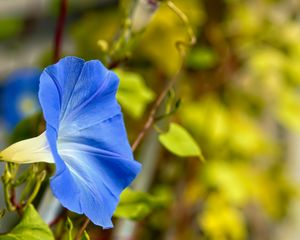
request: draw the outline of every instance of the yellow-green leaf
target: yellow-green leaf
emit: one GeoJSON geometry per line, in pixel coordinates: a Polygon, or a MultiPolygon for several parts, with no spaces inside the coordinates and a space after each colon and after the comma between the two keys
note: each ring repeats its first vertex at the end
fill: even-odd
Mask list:
{"type": "Polygon", "coordinates": [[[178,156],[182,157],[186,157],[197,156],[201,159],[203,159],[203,157],[200,149],[198,145],[191,135],[181,126],[175,123],[171,123],[170,127],[168,132],[160,134],[159,139],[160,143],[168,150],[172,153],[178,156]]]}
{"type": "Polygon", "coordinates": [[[90,238],[87,232],[85,230],[82,237],[82,240],[90,240],[90,238]]]}
{"type": "Polygon", "coordinates": [[[114,214],[115,217],[124,218],[133,220],[137,220],[141,219],[145,217],[155,209],[164,206],[166,201],[165,199],[159,197],[153,196],[147,193],[143,192],[134,191],[128,188],[124,190],[120,197],[120,202],[114,214]]]}
{"type": "Polygon", "coordinates": [[[147,105],[154,99],[155,95],[153,91],[146,86],[143,79],[139,74],[131,72],[126,72],[117,68],[116,72],[120,79],[120,84],[119,89],[117,93],[117,98],[123,108],[130,116],[134,118],[138,118],[142,116],[147,105]]]}
{"type": "Polygon", "coordinates": [[[187,65],[189,68],[197,70],[198,69],[208,69],[214,67],[216,64],[218,59],[216,54],[212,49],[208,48],[200,48],[198,47],[191,51],[187,59],[187,65]]]}

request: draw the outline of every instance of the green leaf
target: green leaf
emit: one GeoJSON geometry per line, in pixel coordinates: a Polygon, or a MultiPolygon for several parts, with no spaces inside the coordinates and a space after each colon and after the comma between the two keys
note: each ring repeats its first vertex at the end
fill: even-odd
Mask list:
{"type": "Polygon", "coordinates": [[[201,160],[205,159],[203,157],[200,149],[196,142],[188,132],[184,128],[179,125],[175,123],[171,123],[170,127],[168,132],[160,134],[159,136],[159,140],[162,145],[168,150],[172,153],[178,156],[183,157],[198,156],[201,160]]]}
{"type": "Polygon", "coordinates": [[[33,206],[34,205],[29,205],[26,209],[24,213],[23,217],[18,225],[15,227],[13,229],[10,233],[0,236],[0,240],[54,240],[54,237],[51,231],[46,223],[44,223],[38,213],[33,206]]]}
{"type": "Polygon", "coordinates": [[[114,214],[115,217],[124,218],[134,220],[139,220],[144,218],[145,217],[155,209],[158,208],[162,207],[166,204],[166,200],[162,198],[156,197],[144,192],[140,192],[134,191],[128,188],[122,192],[120,199],[120,202],[114,214]]]}
{"type": "Polygon", "coordinates": [[[68,233],[68,240],[72,240],[73,239],[72,234],[73,228],[73,224],[70,218],[68,216],[66,224],[66,228],[68,233]]]}
{"type": "Polygon", "coordinates": [[[155,96],[154,92],[145,85],[142,77],[138,74],[131,72],[126,72],[117,68],[116,72],[120,79],[120,84],[119,89],[117,93],[117,98],[123,108],[131,117],[136,118],[140,118],[143,114],[147,105],[153,100],[155,96]]]}
{"type": "Polygon", "coordinates": [[[21,32],[24,25],[23,20],[18,18],[9,18],[7,19],[1,19],[0,22],[0,39],[5,39],[13,37],[17,35],[21,32]]]}
{"type": "Polygon", "coordinates": [[[84,233],[82,237],[82,240],[90,240],[90,238],[87,232],[85,230],[84,233]]]}
{"type": "Polygon", "coordinates": [[[214,67],[216,64],[218,59],[216,54],[212,49],[208,48],[194,48],[190,53],[187,59],[187,66],[192,69],[198,70],[199,69],[208,69],[214,67]]]}

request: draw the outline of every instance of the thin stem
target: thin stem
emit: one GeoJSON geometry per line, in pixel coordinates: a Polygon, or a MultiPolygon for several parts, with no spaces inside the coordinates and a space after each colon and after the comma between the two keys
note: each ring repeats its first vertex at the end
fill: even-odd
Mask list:
{"type": "Polygon", "coordinates": [[[62,41],[63,37],[63,33],[66,20],[67,12],[67,0],[60,0],[60,10],[58,19],[56,27],[55,35],[54,40],[54,52],[53,61],[56,62],[58,61],[61,55],[62,41]]]}
{"type": "Polygon", "coordinates": [[[16,176],[18,169],[19,166],[12,163],[6,163],[4,173],[2,177],[4,192],[4,197],[7,208],[10,211],[20,210],[21,206],[17,203],[16,198],[15,192],[15,188],[12,183],[12,181],[16,176]]]}
{"type": "Polygon", "coordinates": [[[85,221],[76,235],[75,240],[80,240],[82,235],[83,235],[84,232],[90,222],[91,221],[87,218],[86,217],[85,221]]]}
{"type": "Polygon", "coordinates": [[[187,32],[189,36],[189,41],[188,43],[184,42],[179,42],[182,44],[186,46],[191,46],[196,43],[196,37],[192,28],[190,24],[187,16],[182,12],[180,8],[179,8],[171,1],[167,1],[167,5],[177,16],[183,23],[185,26],[187,30],[187,32]]]}
{"type": "Polygon", "coordinates": [[[155,116],[157,111],[164,99],[170,89],[174,86],[176,82],[178,77],[178,73],[177,73],[166,86],[160,94],[157,99],[152,108],[150,112],[147,120],[142,130],[139,134],[136,139],[132,145],[132,151],[135,151],[137,147],[140,143],[141,142],[145,135],[152,126],[155,121],[155,116]]]}
{"type": "Polygon", "coordinates": [[[44,169],[38,176],[36,180],[36,182],[33,190],[31,194],[26,203],[26,207],[27,206],[32,203],[35,198],[36,197],[45,178],[47,173],[44,169]]]}
{"type": "Polygon", "coordinates": [[[10,189],[11,185],[12,184],[4,184],[4,197],[6,205],[9,211],[15,211],[16,209],[16,207],[14,203],[15,203],[14,200],[14,194],[12,192],[11,187],[10,189]]]}

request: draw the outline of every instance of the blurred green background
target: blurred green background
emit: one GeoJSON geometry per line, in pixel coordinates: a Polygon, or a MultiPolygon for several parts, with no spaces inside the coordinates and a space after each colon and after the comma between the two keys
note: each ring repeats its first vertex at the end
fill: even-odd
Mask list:
{"type": "MultiPolygon", "coordinates": [[[[132,199],[127,196],[124,206],[117,209],[114,229],[104,231],[92,225],[88,228],[91,239],[149,239],[184,240],[188,239],[219,240],[300,240],[300,230],[300,87],[300,1],[294,0],[174,0],[175,5],[188,17],[191,26],[197,37],[197,43],[188,50],[176,85],[160,108],[158,115],[175,108],[171,115],[158,121],[156,127],[150,131],[135,153],[136,159],[142,162],[144,169],[133,185],[133,189],[149,194],[132,199]],[[159,133],[168,131],[170,121],[185,128],[201,149],[205,162],[196,157],[183,157],[176,150],[179,138],[170,139],[175,155],[168,151],[159,133]]],[[[120,54],[127,58],[115,69],[121,78],[118,98],[123,110],[129,138],[132,143],[142,129],[152,105],[164,86],[176,74],[181,64],[181,57],[175,45],[179,41],[185,41],[188,37],[188,30],[176,14],[169,9],[165,3],[161,3],[146,26],[120,54]]],[[[60,1],[11,1],[0,0],[0,77],[4,85],[7,76],[16,69],[27,67],[43,67],[51,63],[53,39],[60,1]]],[[[106,48],[111,47],[120,34],[127,11],[138,2],[128,0],[120,1],[102,1],[98,0],[80,1],[70,0],[63,46],[63,55],[74,55],[87,59],[99,59],[108,64],[106,48]]],[[[2,146],[6,143],[7,134],[2,126],[2,146]]]]}

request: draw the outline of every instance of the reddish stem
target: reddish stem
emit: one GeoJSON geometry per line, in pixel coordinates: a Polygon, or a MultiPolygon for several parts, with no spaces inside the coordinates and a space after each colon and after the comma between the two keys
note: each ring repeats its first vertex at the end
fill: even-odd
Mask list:
{"type": "Polygon", "coordinates": [[[80,240],[81,238],[81,237],[86,229],[90,222],[91,221],[87,218],[85,218],[85,220],[82,226],[79,230],[75,238],[75,240],[80,240]]]}
{"type": "Polygon", "coordinates": [[[21,215],[22,213],[22,206],[21,204],[17,202],[16,198],[16,194],[15,189],[12,189],[11,193],[11,197],[10,200],[12,204],[16,207],[17,212],[21,215]]]}
{"type": "Polygon", "coordinates": [[[135,140],[131,147],[132,147],[132,151],[134,152],[143,139],[146,134],[155,122],[155,116],[157,112],[158,109],[162,103],[168,92],[175,84],[176,83],[179,72],[178,70],[178,72],[170,81],[162,91],[158,97],[151,110],[147,120],[143,127],[143,128],[135,140]]]}
{"type": "Polygon", "coordinates": [[[61,0],[60,3],[60,10],[58,19],[56,27],[55,35],[54,40],[54,52],[53,61],[56,62],[58,61],[61,55],[62,44],[64,27],[65,25],[67,13],[67,0],[61,0]]]}

